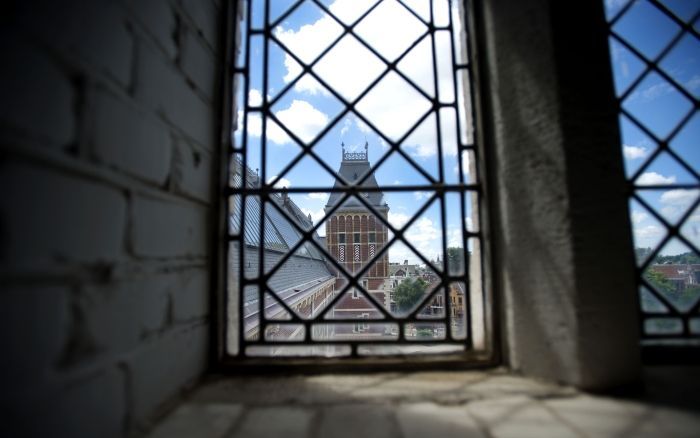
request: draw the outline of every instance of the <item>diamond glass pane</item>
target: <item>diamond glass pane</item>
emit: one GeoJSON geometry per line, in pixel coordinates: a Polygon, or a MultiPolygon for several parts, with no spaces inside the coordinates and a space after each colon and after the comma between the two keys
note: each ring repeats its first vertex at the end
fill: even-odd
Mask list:
{"type": "Polygon", "coordinates": [[[700,206],[700,152],[698,116],[700,85],[700,40],[695,26],[700,12],[700,4],[694,1],[652,0],[615,1],[605,0],[606,16],[610,24],[610,39],[611,60],[620,111],[620,127],[626,172],[630,187],[630,213],[637,266],[641,315],[640,331],[643,345],[665,342],[690,345],[699,334],[692,327],[700,305],[700,206]]]}
{"type": "Polygon", "coordinates": [[[459,38],[468,38],[463,2],[408,0],[321,0],[290,1],[243,1],[242,47],[236,60],[237,108],[227,192],[228,269],[226,342],[228,355],[240,359],[369,357],[413,354],[464,355],[486,348],[483,342],[484,302],[481,269],[482,234],[476,207],[481,189],[475,166],[478,161],[469,79],[472,62],[459,38]]]}

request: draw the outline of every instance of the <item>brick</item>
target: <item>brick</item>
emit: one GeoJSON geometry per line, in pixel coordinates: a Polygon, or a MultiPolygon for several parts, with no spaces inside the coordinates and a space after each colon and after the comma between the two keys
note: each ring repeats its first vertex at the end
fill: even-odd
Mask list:
{"type": "Polygon", "coordinates": [[[112,355],[125,352],[135,348],[146,334],[162,328],[166,325],[168,315],[169,289],[173,282],[173,275],[156,275],[149,277],[119,281],[104,285],[86,285],[80,299],[80,307],[85,318],[85,330],[99,353],[112,355]]]}
{"type": "Polygon", "coordinates": [[[88,376],[64,383],[62,388],[45,393],[30,402],[21,401],[12,404],[4,410],[5,417],[4,426],[13,432],[9,436],[42,436],[86,438],[93,437],[123,437],[127,405],[124,374],[114,366],[88,376]]]}
{"type": "Polygon", "coordinates": [[[130,81],[133,49],[133,39],[126,29],[125,11],[117,2],[106,0],[97,1],[73,0],[58,2],[47,0],[40,0],[31,2],[17,2],[17,20],[26,28],[45,43],[59,51],[66,57],[74,61],[79,65],[87,64],[110,76],[123,86],[128,86],[130,81]]]}
{"type": "Polygon", "coordinates": [[[212,202],[212,180],[213,164],[209,153],[194,147],[181,138],[175,140],[175,148],[173,160],[172,179],[175,190],[179,193],[191,196],[198,199],[209,203],[212,202]]]}
{"type": "Polygon", "coordinates": [[[160,185],[164,184],[169,175],[172,149],[169,131],[161,122],[137,111],[135,107],[103,91],[99,91],[96,95],[95,108],[95,119],[92,137],[93,152],[99,161],[148,182],[160,185]]]}
{"type": "Polygon", "coordinates": [[[37,270],[59,264],[82,263],[92,264],[110,262],[120,257],[122,253],[126,223],[126,199],[120,192],[101,184],[25,164],[5,161],[0,168],[0,186],[12,189],[0,200],[0,215],[4,238],[1,259],[6,268],[32,269],[37,270]]]}
{"type": "Polygon", "coordinates": [[[173,317],[175,321],[185,321],[203,317],[209,314],[210,286],[210,276],[206,269],[196,269],[181,272],[171,278],[175,281],[171,288],[173,317]]]}
{"type": "Polygon", "coordinates": [[[208,344],[208,326],[201,325],[196,327],[174,329],[143,344],[140,348],[124,360],[129,373],[132,386],[133,399],[132,412],[134,419],[138,422],[142,422],[152,415],[183,388],[194,382],[206,368],[206,363],[208,344]]]}
{"type": "Polygon", "coordinates": [[[307,409],[300,407],[292,407],[285,406],[281,407],[269,407],[257,408],[250,410],[244,418],[241,425],[232,436],[234,438],[261,438],[278,436],[282,436],[290,438],[305,438],[310,435],[311,420],[314,413],[311,409],[307,409]]]}
{"type": "Polygon", "coordinates": [[[128,6],[134,15],[137,21],[142,25],[146,32],[150,34],[161,48],[166,52],[169,58],[174,60],[177,57],[178,49],[175,38],[177,27],[175,16],[175,12],[172,8],[169,1],[161,0],[130,0],[128,6]]]}
{"type": "Polygon", "coordinates": [[[170,415],[149,434],[148,438],[188,438],[192,437],[209,438],[219,438],[224,437],[226,433],[240,416],[243,409],[242,404],[205,403],[201,404],[189,403],[181,406],[170,415]]]}
{"type": "Polygon", "coordinates": [[[201,92],[205,94],[210,101],[215,101],[214,97],[217,91],[216,86],[219,74],[218,73],[216,61],[210,49],[204,46],[193,33],[188,33],[184,35],[181,61],[181,65],[186,75],[196,86],[201,92]]]}
{"type": "Polygon", "coordinates": [[[144,45],[141,45],[139,50],[136,85],[136,97],[186,133],[204,147],[210,150],[215,150],[215,131],[216,121],[212,109],[199,98],[186,82],[184,77],[175,69],[174,65],[152,50],[144,45]]]}
{"type": "MultiPolygon", "coordinates": [[[[1,32],[0,45],[4,58],[3,67],[0,71],[0,100],[4,104],[0,105],[0,122],[7,125],[14,133],[13,137],[32,137],[61,148],[74,141],[75,131],[75,117],[73,88],[68,77],[36,48],[19,40],[16,36],[8,36],[1,32]]],[[[3,130],[3,139],[9,143],[10,139],[6,137],[10,131],[3,130]]]]}
{"type": "Polygon", "coordinates": [[[130,243],[132,251],[138,256],[149,257],[202,257],[208,255],[209,227],[206,210],[196,205],[141,197],[135,197],[132,205],[130,243]]]}
{"type": "Polygon", "coordinates": [[[216,6],[207,1],[197,0],[183,0],[182,5],[185,11],[195,24],[197,32],[200,33],[215,50],[218,46],[219,28],[219,16],[216,6]]]}
{"type": "Polygon", "coordinates": [[[445,438],[468,437],[486,437],[487,435],[481,432],[473,418],[469,415],[463,407],[441,406],[431,403],[417,403],[399,406],[397,416],[403,438],[415,438],[431,436],[445,438]]]}
{"type": "Polygon", "coordinates": [[[369,438],[386,438],[400,436],[395,424],[392,411],[384,405],[376,405],[366,404],[358,405],[354,404],[334,406],[324,409],[322,413],[318,436],[331,436],[339,438],[354,438],[358,437],[369,438]]]}
{"type": "Polygon", "coordinates": [[[67,340],[70,323],[70,290],[62,286],[44,286],[24,287],[16,286],[4,289],[0,295],[0,332],[6,335],[0,337],[0,369],[9,385],[3,385],[3,393],[10,398],[18,396],[26,385],[33,385],[48,378],[57,364],[67,340]]]}

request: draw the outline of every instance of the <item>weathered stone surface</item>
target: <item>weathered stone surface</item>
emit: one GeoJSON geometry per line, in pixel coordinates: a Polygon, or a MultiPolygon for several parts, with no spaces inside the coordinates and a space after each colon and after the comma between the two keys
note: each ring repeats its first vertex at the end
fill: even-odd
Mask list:
{"type": "Polygon", "coordinates": [[[566,398],[556,398],[544,401],[545,405],[551,409],[561,418],[576,430],[584,432],[587,436],[606,437],[627,436],[631,431],[635,430],[649,412],[649,408],[640,404],[617,400],[581,395],[576,397],[566,398]]]}
{"type": "Polygon", "coordinates": [[[311,421],[314,414],[313,410],[306,408],[290,406],[284,406],[282,407],[271,407],[251,408],[245,415],[240,425],[235,431],[232,437],[249,438],[260,438],[278,436],[292,438],[305,438],[310,436],[311,425],[311,421]]]}
{"type": "Polygon", "coordinates": [[[498,398],[473,402],[467,405],[467,410],[488,429],[491,436],[502,438],[511,437],[573,437],[577,436],[573,430],[562,422],[535,400],[525,396],[512,396],[504,398],[498,398]]]}
{"type": "Polygon", "coordinates": [[[228,437],[227,432],[231,430],[243,409],[241,405],[231,404],[202,404],[190,403],[181,406],[154,429],[147,437],[152,438],[189,438],[193,437],[206,438],[219,438],[228,437]]]}
{"type": "Polygon", "coordinates": [[[439,437],[444,438],[452,438],[484,437],[488,436],[480,430],[477,424],[463,406],[455,407],[440,406],[433,403],[402,404],[397,410],[397,414],[403,438],[439,437]]]}
{"type": "Polygon", "coordinates": [[[387,438],[400,437],[392,409],[388,405],[374,404],[355,404],[353,405],[340,405],[327,408],[322,410],[318,432],[319,436],[332,436],[338,438],[355,438],[359,437],[368,438],[387,438]]]}

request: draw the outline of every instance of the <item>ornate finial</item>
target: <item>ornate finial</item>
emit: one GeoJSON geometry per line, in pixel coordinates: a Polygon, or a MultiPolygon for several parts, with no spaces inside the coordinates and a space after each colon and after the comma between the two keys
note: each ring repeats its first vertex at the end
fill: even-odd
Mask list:
{"type": "Polygon", "coordinates": [[[344,142],[341,142],[342,152],[342,157],[344,160],[345,154],[345,147],[344,142]]]}
{"type": "Polygon", "coordinates": [[[367,153],[368,149],[368,143],[365,137],[365,150],[367,153]]]}

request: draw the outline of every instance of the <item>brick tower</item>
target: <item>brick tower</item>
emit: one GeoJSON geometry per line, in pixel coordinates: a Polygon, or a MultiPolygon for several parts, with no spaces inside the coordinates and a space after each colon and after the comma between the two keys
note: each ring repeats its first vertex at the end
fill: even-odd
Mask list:
{"type": "MultiPolygon", "coordinates": [[[[345,201],[331,216],[326,229],[326,243],[330,254],[350,272],[358,272],[387,243],[388,235],[386,226],[376,218],[375,212],[371,211],[355,198],[345,201]]],[[[373,170],[368,160],[368,144],[365,143],[365,152],[346,152],[344,144],[342,146],[342,160],[334,187],[342,187],[355,184],[369,172],[369,176],[358,187],[375,189],[375,191],[361,191],[360,194],[383,218],[387,218],[389,207],[382,192],[376,190],[378,186],[373,170]]],[[[372,267],[362,278],[360,283],[381,301],[385,301],[383,285],[388,276],[388,252],[372,262],[372,267]]],[[[339,202],[342,194],[334,191],[330,196],[325,208],[326,213],[339,202]]],[[[359,304],[366,300],[354,293],[353,298],[361,302],[341,302],[339,308],[353,307],[360,311],[359,304]]],[[[336,283],[336,291],[346,284],[346,280],[339,273],[336,283]]]]}

